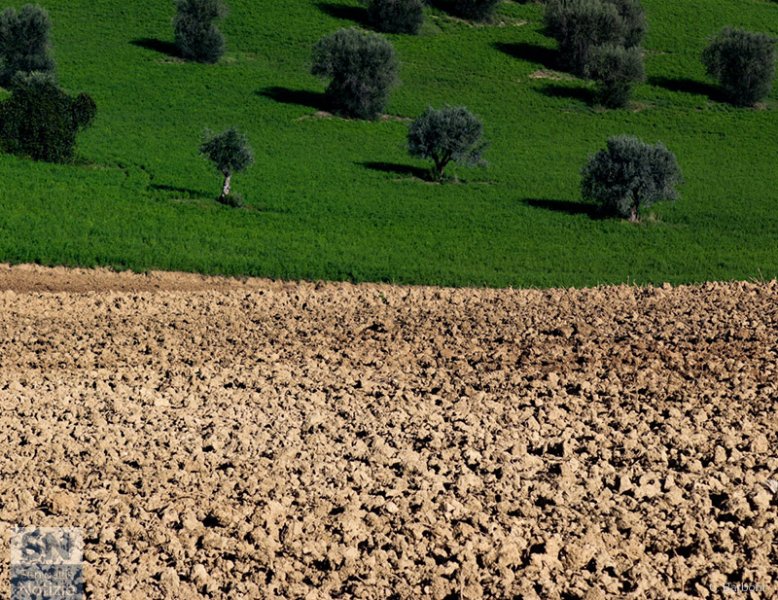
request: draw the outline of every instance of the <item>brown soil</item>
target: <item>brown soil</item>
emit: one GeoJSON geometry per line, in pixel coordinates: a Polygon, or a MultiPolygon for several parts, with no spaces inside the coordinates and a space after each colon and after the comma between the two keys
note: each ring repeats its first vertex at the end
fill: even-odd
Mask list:
{"type": "MultiPolygon", "coordinates": [[[[731,598],[724,584],[757,584],[761,590],[748,598],[778,598],[778,387],[778,283],[735,283],[673,288],[613,287],[574,291],[460,290],[363,285],[217,280],[178,274],[139,275],[8,267],[0,269],[0,541],[6,547],[12,525],[77,526],[86,530],[86,575],[89,598],[368,598],[372,599],[579,598],[731,598]]],[[[9,589],[6,559],[0,562],[0,589],[9,589]]]]}

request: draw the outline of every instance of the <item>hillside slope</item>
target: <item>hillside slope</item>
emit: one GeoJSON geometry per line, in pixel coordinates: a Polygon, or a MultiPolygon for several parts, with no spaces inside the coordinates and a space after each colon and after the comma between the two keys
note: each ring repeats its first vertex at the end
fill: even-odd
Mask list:
{"type": "Polygon", "coordinates": [[[494,25],[474,27],[432,9],[420,37],[390,36],[401,59],[401,83],[392,97],[387,120],[365,123],[321,116],[323,83],[309,74],[311,45],[323,35],[361,20],[358,0],[270,2],[230,0],[230,14],[223,25],[230,51],[220,65],[185,64],[171,53],[173,3],[154,0],[46,0],[54,25],[55,52],[61,84],[73,92],[89,91],[100,106],[97,122],[80,140],[80,161],[75,166],[51,166],[0,154],[0,261],[176,270],[291,278],[498,286],[579,286],[610,282],[688,282],[715,279],[772,278],[778,274],[778,122],[775,92],[760,110],[741,110],[718,102],[698,60],[707,38],[727,24],[778,34],[778,4],[764,0],[643,0],[651,25],[646,44],[648,83],[639,87],[631,109],[605,112],[590,107],[588,84],[553,71],[554,43],[542,34],[540,5],[505,2],[494,25]],[[678,204],[658,207],[642,226],[593,219],[580,199],[579,172],[585,161],[613,133],[663,141],[677,155],[686,179],[678,204]],[[465,104],[484,119],[489,146],[486,169],[457,169],[459,184],[432,185],[417,177],[427,165],[408,158],[405,149],[406,121],[428,107],[446,104],[465,104]],[[257,164],[235,182],[250,206],[236,211],[215,204],[220,178],[196,152],[203,130],[235,126],[247,132],[257,154],[257,164]]]}

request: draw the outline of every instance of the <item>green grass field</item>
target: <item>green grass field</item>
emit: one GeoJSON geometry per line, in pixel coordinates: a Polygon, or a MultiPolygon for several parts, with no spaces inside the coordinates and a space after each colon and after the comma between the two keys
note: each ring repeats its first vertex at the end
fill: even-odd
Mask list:
{"type": "Polygon", "coordinates": [[[53,18],[55,51],[60,82],[68,91],[92,93],[100,109],[94,126],[80,137],[78,165],[49,165],[0,154],[0,261],[184,271],[297,279],[365,280],[452,285],[523,286],[584,286],[614,282],[677,283],[716,279],[768,279],[778,276],[778,90],[761,110],[737,109],[716,101],[698,58],[708,37],[727,24],[778,35],[778,4],[767,0],[643,0],[651,24],[646,43],[648,82],[637,89],[632,109],[606,112],[590,107],[588,85],[578,80],[537,77],[554,61],[554,42],[541,34],[542,6],[505,2],[494,25],[472,26],[432,11],[420,37],[390,36],[401,58],[401,84],[390,99],[389,114],[412,118],[429,105],[464,104],[483,119],[490,144],[487,168],[454,170],[461,181],[437,186],[414,176],[425,164],[406,156],[406,120],[363,122],[315,116],[326,83],[309,75],[310,47],[323,35],[361,19],[358,0],[229,1],[230,15],[222,25],[230,47],[224,60],[214,67],[184,63],[170,56],[172,2],[153,0],[41,0],[53,18]],[[579,196],[579,171],[589,155],[603,146],[608,135],[632,133],[648,141],[663,141],[677,156],[686,180],[678,203],[658,205],[642,224],[593,219],[579,196]],[[203,130],[235,125],[247,133],[256,153],[256,164],[234,181],[249,206],[236,210],[215,203],[222,181],[197,152],[203,130]]]}

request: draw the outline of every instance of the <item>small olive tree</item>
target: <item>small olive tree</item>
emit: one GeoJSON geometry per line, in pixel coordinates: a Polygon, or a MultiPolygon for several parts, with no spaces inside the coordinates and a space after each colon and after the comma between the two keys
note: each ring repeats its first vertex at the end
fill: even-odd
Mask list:
{"type": "Polygon", "coordinates": [[[410,125],[408,136],[408,148],[411,156],[424,159],[432,159],[433,163],[432,173],[435,180],[439,181],[443,178],[446,166],[452,161],[470,165],[482,163],[482,155],[486,145],[483,139],[483,126],[480,120],[464,107],[447,107],[437,110],[430,107],[410,125]]]}
{"type": "Polygon", "coordinates": [[[638,47],[626,48],[621,46],[607,45],[596,47],[590,50],[588,62],[585,69],[586,75],[597,83],[597,101],[604,106],[610,108],[618,108],[626,106],[630,98],[634,86],[645,79],[645,74],[642,53],[638,47]]]}
{"type": "Polygon", "coordinates": [[[776,57],[775,48],[776,40],[769,35],[731,28],[724,28],[703,52],[702,59],[709,76],[716,78],[731,102],[739,106],[751,106],[765,98],[770,92],[775,71],[776,57]]]}
{"type": "Polygon", "coordinates": [[[47,12],[41,7],[29,4],[22,7],[18,12],[12,8],[6,8],[0,15],[0,85],[7,87],[16,73],[29,73],[33,72],[54,73],[55,65],[51,53],[50,35],[51,31],[51,22],[47,12]]]}
{"type": "Polygon", "coordinates": [[[345,116],[368,119],[375,119],[384,109],[388,101],[389,93],[397,78],[398,63],[393,46],[380,34],[360,31],[352,28],[340,30],[321,39],[313,48],[312,74],[322,77],[330,77],[331,81],[326,90],[327,97],[334,109],[345,116]]]}
{"type": "Polygon", "coordinates": [[[232,190],[231,183],[233,174],[244,170],[254,162],[253,152],[245,136],[233,127],[219,134],[214,134],[206,129],[204,142],[200,145],[200,153],[213,163],[216,168],[224,177],[222,189],[219,201],[228,205],[236,206],[240,205],[240,200],[232,197],[232,190]]]}
{"type": "Polygon", "coordinates": [[[675,157],[663,144],[649,145],[632,136],[616,136],[608,139],[607,148],[592,156],[582,172],[582,190],[584,198],[598,202],[605,211],[623,217],[627,217],[634,222],[638,221],[642,210],[661,200],[675,200],[678,196],[676,186],[682,182],[682,176],[675,157]]]}
{"type": "Polygon", "coordinates": [[[424,21],[424,5],[422,0],[367,0],[367,13],[369,22],[378,30],[387,33],[410,34],[418,34],[424,21]]]}
{"type": "Polygon", "coordinates": [[[0,104],[0,143],[6,152],[29,156],[34,159],[52,162],[67,162],[74,157],[77,133],[91,124],[96,115],[96,104],[89,95],[83,93],[73,98],[59,88],[53,76],[45,73],[18,74],[11,83],[11,96],[0,104]]]}
{"type": "Polygon", "coordinates": [[[226,15],[226,7],[221,0],[175,0],[177,12],[173,22],[174,27],[175,43],[184,58],[204,63],[216,63],[223,55],[225,51],[225,43],[224,36],[216,26],[215,22],[226,15]]]}

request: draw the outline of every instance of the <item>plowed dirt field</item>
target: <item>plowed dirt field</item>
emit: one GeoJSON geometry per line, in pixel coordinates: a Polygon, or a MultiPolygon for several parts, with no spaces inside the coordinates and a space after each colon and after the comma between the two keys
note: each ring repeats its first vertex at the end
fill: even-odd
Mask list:
{"type": "MultiPolygon", "coordinates": [[[[778,283],[721,283],[675,288],[610,287],[585,290],[462,290],[364,285],[235,281],[174,274],[137,275],[31,267],[0,267],[0,539],[6,549],[13,525],[76,526],[84,529],[87,598],[174,598],[556,599],[733,597],[736,586],[754,586],[750,598],[778,598],[778,283]]],[[[8,552],[0,564],[0,590],[9,589],[8,552]]]]}

